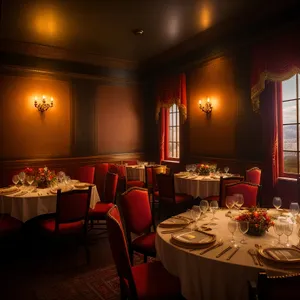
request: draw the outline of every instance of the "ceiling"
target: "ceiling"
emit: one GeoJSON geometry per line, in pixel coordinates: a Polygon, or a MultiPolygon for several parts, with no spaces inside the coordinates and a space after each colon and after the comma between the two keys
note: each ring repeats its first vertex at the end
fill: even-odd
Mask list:
{"type": "Polygon", "coordinates": [[[156,56],[197,35],[201,38],[201,33],[208,29],[219,25],[233,18],[251,20],[256,13],[264,8],[265,14],[272,10],[266,8],[270,5],[278,10],[292,1],[281,1],[241,0],[123,0],[37,0],[2,0],[1,12],[0,37],[3,41],[23,42],[49,46],[85,53],[93,53],[101,56],[140,62],[145,61],[152,57],[156,56]],[[135,36],[131,31],[136,28],[144,29],[144,36],[135,36]]]}

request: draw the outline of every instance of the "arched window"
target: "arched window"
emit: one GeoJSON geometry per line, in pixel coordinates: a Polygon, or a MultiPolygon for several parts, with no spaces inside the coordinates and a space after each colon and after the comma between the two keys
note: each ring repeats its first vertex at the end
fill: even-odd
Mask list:
{"type": "Polygon", "coordinates": [[[168,136],[167,145],[168,145],[167,149],[168,149],[166,154],[167,158],[168,159],[173,160],[171,159],[176,160],[180,158],[180,118],[178,106],[174,104],[169,108],[168,113],[168,136]]]}

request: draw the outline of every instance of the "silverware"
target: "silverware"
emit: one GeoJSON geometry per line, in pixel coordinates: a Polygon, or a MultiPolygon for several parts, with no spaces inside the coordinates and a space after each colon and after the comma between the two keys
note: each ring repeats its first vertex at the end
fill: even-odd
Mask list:
{"type": "Polygon", "coordinates": [[[263,266],[263,262],[258,252],[258,250],[259,250],[263,247],[261,245],[257,244],[255,244],[255,246],[257,249],[257,251],[255,251],[255,254],[258,262],[260,266],[263,266]]]}
{"type": "Polygon", "coordinates": [[[225,254],[227,252],[232,249],[232,246],[230,246],[228,247],[221,252],[215,257],[218,258],[225,254]]]}
{"type": "Polygon", "coordinates": [[[258,261],[256,255],[252,252],[255,250],[249,249],[248,252],[249,254],[252,258],[255,265],[258,265],[258,261]]]}
{"type": "Polygon", "coordinates": [[[233,253],[227,258],[228,261],[237,253],[240,248],[241,247],[237,246],[233,253]]]}
{"type": "Polygon", "coordinates": [[[183,230],[188,226],[183,226],[185,227],[176,228],[178,229],[168,230],[164,230],[160,232],[163,234],[170,234],[178,232],[183,230]]]}
{"type": "Polygon", "coordinates": [[[300,251],[300,247],[295,245],[292,245],[292,249],[293,248],[297,250],[300,251]]]}
{"type": "Polygon", "coordinates": [[[211,246],[204,250],[199,253],[201,255],[202,255],[210,251],[219,247],[223,245],[223,241],[219,241],[221,242],[218,242],[212,246],[211,246]]]}

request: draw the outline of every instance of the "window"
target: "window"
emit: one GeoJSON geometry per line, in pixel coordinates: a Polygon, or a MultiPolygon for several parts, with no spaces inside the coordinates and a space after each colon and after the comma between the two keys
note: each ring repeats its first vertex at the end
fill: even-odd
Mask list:
{"type": "Polygon", "coordinates": [[[173,159],[178,160],[180,156],[180,119],[178,106],[176,104],[172,104],[174,105],[168,110],[168,134],[169,132],[167,144],[168,145],[167,156],[168,159],[173,159]]]}
{"type": "Polygon", "coordinates": [[[299,146],[300,122],[300,97],[299,93],[300,77],[298,73],[289,79],[282,82],[282,147],[283,173],[295,174],[299,174],[299,158],[300,150],[299,146]]]}

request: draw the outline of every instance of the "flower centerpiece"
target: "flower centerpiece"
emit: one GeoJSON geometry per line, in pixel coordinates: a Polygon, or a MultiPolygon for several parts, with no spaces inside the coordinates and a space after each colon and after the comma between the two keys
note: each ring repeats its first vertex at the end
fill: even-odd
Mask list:
{"type": "Polygon", "coordinates": [[[52,183],[55,183],[57,179],[54,171],[49,170],[47,167],[43,167],[45,168],[38,168],[35,173],[35,182],[39,188],[45,188],[49,187],[52,183]]]}
{"type": "Polygon", "coordinates": [[[249,209],[250,210],[236,217],[237,222],[238,221],[248,221],[249,223],[249,229],[247,233],[247,234],[256,236],[260,236],[264,234],[271,226],[274,226],[274,222],[272,221],[270,216],[268,215],[266,211],[260,210],[258,208],[254,207],[249,209]]]}
{"type": "Polygon", "coordinates": [[[26,169],[25,167],[24,173],[28,176],[34,176],[35,174],[35,170],[33,168],[27,167],[26,169]]]}
{"type": "Polygon", "coordinates": [[[216,165],[202,164],[198,164],[197,167],[196,172],[200,175],[207,176],[216,171],[216,165]]]}

